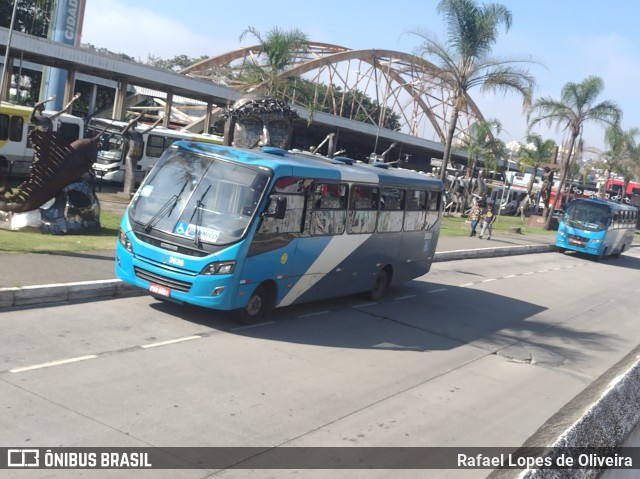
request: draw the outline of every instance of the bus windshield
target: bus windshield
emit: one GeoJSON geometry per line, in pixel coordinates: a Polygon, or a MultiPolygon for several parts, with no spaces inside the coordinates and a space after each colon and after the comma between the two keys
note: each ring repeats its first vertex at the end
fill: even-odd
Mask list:
{"type": "Polygon", "coordinates": [[[119,162],[122,160],[124,143],[122,136],[119,134],[103,133],[98,144],[98,156],[97,161],[100,163],[106,164],[114,162],[119,162]]]}
{"type": "Polygon", "coordinates": [[[584,201],[576,201],[568,206],[563,218],[563,222],[569,226],[590,231],[601,231],[607,229],[611,213],[610,207],[604,204],[600,204],[584,201]]]}
{"type": "Polygon", "coordinates": [[[129,211],[130,219],[148,232],[154,229],[192,241],[197,245],[204,243],[219,245],[231,243],[242,238],[260,202],[270,177],[266,171],[252,168],[213,157],[200,155],[185,151],[172,149],[168,151],[158,163],[132,202],[129,211]]]}

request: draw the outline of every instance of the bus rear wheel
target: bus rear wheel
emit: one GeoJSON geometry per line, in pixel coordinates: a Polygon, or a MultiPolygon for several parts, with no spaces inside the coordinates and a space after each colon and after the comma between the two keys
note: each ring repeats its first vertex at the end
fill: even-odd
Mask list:
{"type": "Polygon", "coordinates": [[[366,293],[366,297],[371,300],[376,301],[382,298],[386,291],[390,278],[388,269],[384,268],[377,275],[372,289],[366,293]]]}
{"type": "Polygon", "coordinates": [[[269,313],[272,308],[273,296],[269,289],[266,286],[262,285],[256,288],[250,297],[245,307],[239,309],[235,311],[235,320],[241,324],[246,325],[256,324],[261,321],[269,313]]]}

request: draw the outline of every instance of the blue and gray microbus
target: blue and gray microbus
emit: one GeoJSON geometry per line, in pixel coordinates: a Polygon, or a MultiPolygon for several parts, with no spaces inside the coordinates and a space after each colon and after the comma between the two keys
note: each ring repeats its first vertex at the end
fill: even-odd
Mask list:
{"type": "Polygon", "coordinates": [[[116,274],[118,278],[147,290],[156,298],[221,310],[235,310],[240,321],[247,323],[256,322],[273,308],[309,301],[366,292],[371,299],[380,299],[387,287],[416,278],[428,272],[433,261],[440,229],[443,187],[441,181],[412,170],[389,168],[387,164],[363,164],[344,157],[332,159],[266,147],[261,150],[249,150],[204,143],[179,141],[166,151],[137,191],[122,219],[116,253],[116,274]]]}
{"type": "Polygon", "coordinates": [[[637,221],[638,209],[632,206],[594,198],[595,199],[577,199],[568,204],[560,220],[556,238],[556,246],[560,252],[572,250],[593,255],[600,259],[610,255],[618,256],[629,248],[633,241],[637,221]]]}

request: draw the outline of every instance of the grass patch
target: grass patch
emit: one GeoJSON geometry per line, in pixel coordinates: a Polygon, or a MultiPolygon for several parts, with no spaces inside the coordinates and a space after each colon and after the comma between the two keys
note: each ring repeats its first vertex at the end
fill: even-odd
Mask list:
{"type": "Polygon", "coordinates": [[[109,250],[115,248],[121,216],[103,210],[100,214],[100,220],[102,227],[100,231],[84,234],[58,235],[43,234],[39,232],[17,231],[11,231],[0,229],[0,252],[19,252],[76,251],[109,250]]]}
{"type": "MultiPolygon", "coordinates": [[[[93,233],[70,235],[50,235],[37,232],[15,231],[0,230],[0,252],[44,252],[108,250],[114,249],[120,222],[122,216],[103,210],[101,214],[101,230],[93,233]]],[[[543,228],[539,228],[527,226],[519,217],[509,216],[501,216],[494,225],[493,234],[514,234],[511,228],[521,228],[522,234],[545,234],[554,235],[556,231],[548,231],[543,228]]],[[[440,237],[468,236],[471,227],[464,217],[444,216],[442,221],[440,237]]],[[[480,231],[480,224],[477,230],[480,231]]]]}
{"type": "MultiPolygon", "coordinates": [[[[493,234],[516,234],[511,230],[514,228],[520,228],[522,234],[547,234],[552,236],[557,233],[551,230],[547,230],[543,227],[528,226],[519,216],[501,216],[496,221],[493,226],[493,234]]],[[[440,235],[441,237],[464,236],[468,236],[470,231],[470,223],[464,218],[453,216],[443,216],[440,235]]],[[[478,235],[482,225],[479,223],[477,229],[478,235]]]]}

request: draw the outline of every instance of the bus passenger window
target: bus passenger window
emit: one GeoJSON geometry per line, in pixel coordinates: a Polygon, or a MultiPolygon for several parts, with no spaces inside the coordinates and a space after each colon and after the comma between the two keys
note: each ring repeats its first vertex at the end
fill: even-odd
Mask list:
{"type": "Polygon", "coordinates": [[[315,185],[313,201],[314,207],[310,220],[310,233],[313,235],[335,235],[344,233],[345,229],[346,215],[347,191],[347,186],[342,184],[320,183],[315,185]]]}
{"type": "Polygon", "coordinates": [[[353,185],[351,188],[351,193],[349,205],[349,209],[354,210],[367,210],[376,208],[376,200],[378,196],[378,189],[374,187],[361,185],[353,185]]]}
{"type": "Polygon", "coordinates": [[[146,156],[157,158],[161,156],[165,149],[165,145],[164,138],[160,136],[154,135],[148,135],[146,149],[146,156]]]}
{"type": "Polygon", "coordinates": [[[402,230],[403,226],[405,197],[406,190],[397,188],[387,187],[382,189],[382,201],[381,210],[379,213],[377,228],[379,232],[398,232],[402,230]]]}
{"type": "Polygon", "coordinates": [[[403,227],[405,231],[418,231],[423,229],[426,223],[427,215],[426,211],[427,205],[427,192],[418,190],[408,190],[406,211],[403,227]]]}
{"type": "Polygon", "coordinates": [[[326,183],[321,183],[316,185],[314,199],[314,204],[316,209],[346,209],[346,186],[342,185],[326,183]]]}
{"type": "Polygon", "coordinates": [[[382,192],[382,208],[386,210],[404,210],[405,195],[405,191],[400,189],[394,188],[384,188],[382,192]]]}
{"type": "Polygon", "coordinates": [[[9,125],[10,121],[9,119],[9,115],[4,114],[0,114],[0,140],[4,141],[8,139],[9,135],[9,125]]]}
{"type": "Polygon", "coordinates": [[[426,210],[427,198],[427,191],[409,190],[408,194],[407,209],[409,211],[415,211],[426,210]]]}
{"type": "Polygon", "coordinates": [[[349,234],[372,233],[375,231],[377,214],[377,208],[378,188],[365,185],[352,185],[349,203],[349,210],[347,220],[347,231],[349,234]]]}
{"type": "Polygon", "coordinates": [[[24,121],[22,117],[18,116],[11,116],[10,134],[10,138],[9,136],[10,141],[21,142],[22,140],[24,121]]]}
{"type": "Polygon", "coordinates": [[[438,211],[439,209],[441,195],[439,193],[435,192],[431,191],[433,192],[429,192],[428,209],[430,211],[438,211]]]}

